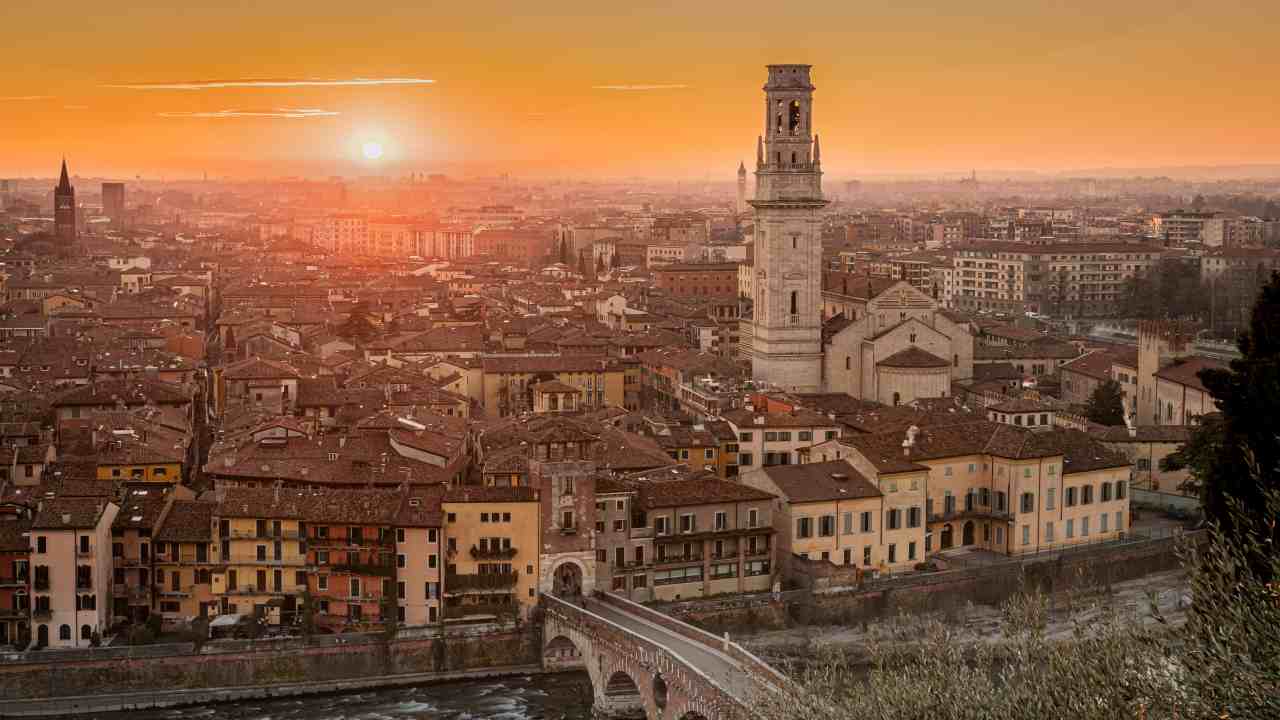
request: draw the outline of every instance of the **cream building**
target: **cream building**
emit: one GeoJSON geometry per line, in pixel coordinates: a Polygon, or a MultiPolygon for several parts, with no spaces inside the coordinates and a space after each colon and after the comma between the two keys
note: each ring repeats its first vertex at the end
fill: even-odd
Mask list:
{"type": "Polygon", "coordinates": [[[970,323],[956,320],[940,309],[936,300],[907,282],[830,272],[824,278],[823,306],[824,326],[824,357],[823,380],[826,392],[846,393],[857,399],[872,400],[887,405],[906,404],[918,399],[953,396],[952,381],[973,377],[974,339],[970,323]]]}
{"type": "Polygon", "coordinates": [[[31,618],[34,628],[33,637],[39,647],[90,647],[95,633],[101,638],[110,626],[112,614],[112,524],[119,510],[116,505],[101,498],[58,498],[44,501],[36,514],[30,531],[32,580],[31,618]]]}
{"type": "Polygon", "coordinates": [[[788,467],[766,467],[742,475],[743,483],[779,497],[773,516],[777,536],[779,561],[790,575],[794,556],[845,566],[855,566],[868,572],[904,570],[924,560],[926,534],[918,513],[923,501],[921,472],[911,473],[917,477],[886,480],[878,487],[846,460],[838,459],[788,467]]]}

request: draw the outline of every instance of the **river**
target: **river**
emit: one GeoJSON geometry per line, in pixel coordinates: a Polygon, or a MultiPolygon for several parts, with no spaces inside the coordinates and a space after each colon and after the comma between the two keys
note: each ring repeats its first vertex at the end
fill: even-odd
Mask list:
{"type": "Polygon", "coordinates": [[[394,720],[409,719],[454,720],[588,720],[591,716],[591,691],[586,673],[561,673],[544,675],[520,676],[498,680],[471,681],[276,700],[235,702],[199,707],[94,715],[105,720],[185,720],[192,717],[201,720],[394,720]]]}

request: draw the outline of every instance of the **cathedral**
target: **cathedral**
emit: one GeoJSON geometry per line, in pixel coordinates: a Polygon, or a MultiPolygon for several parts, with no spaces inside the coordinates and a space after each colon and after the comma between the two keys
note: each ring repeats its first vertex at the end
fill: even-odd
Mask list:
{"type": "Polygon", "coordinates": [[[821,212],[828,202],[822,196],[820,146],[812,124],[813,90],[809,65],[769,65],[765,87],[765,132],[757,141],[755,198],[750,201],[754,214],[753,310],[749,344],[744,349],[751,362],[753,378],[789,392],[837,392],[894,406],[922,398],[952,396],[952,381],[972,378],[974,333],[968,322],[941,310],[937,301],[904,281],[823,272],[821,212]]]}

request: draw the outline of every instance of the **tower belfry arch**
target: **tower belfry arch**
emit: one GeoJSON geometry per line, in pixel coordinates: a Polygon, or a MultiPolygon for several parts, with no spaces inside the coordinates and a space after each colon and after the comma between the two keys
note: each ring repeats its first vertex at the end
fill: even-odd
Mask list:
{"type": "Polygon", "coordinates": [[[828,202],[822,197],[819,141],[812,124],[813,90],[810,65],[769,65],[765,93],[765,132],[758,138],[755,198],[750,201],[755,217],[755,287],[750,354],[753,377],[789,391],[814,392],[822,388],[821,304],[821,210],[828,202]]]}

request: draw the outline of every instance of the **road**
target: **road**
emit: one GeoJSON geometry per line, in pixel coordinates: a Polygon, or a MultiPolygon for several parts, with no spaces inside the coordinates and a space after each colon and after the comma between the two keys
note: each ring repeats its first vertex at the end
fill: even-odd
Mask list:
{"type": "Polygon", "coordinates": [[[760,689],[740,663],[723,653],[704,644],[696,642],[662,627],[625,612],[612,605],[591,599],[587,605],[587,610],[670,650],[710,678],[746,706],[751,707],[753,695],[760,689]]]}

